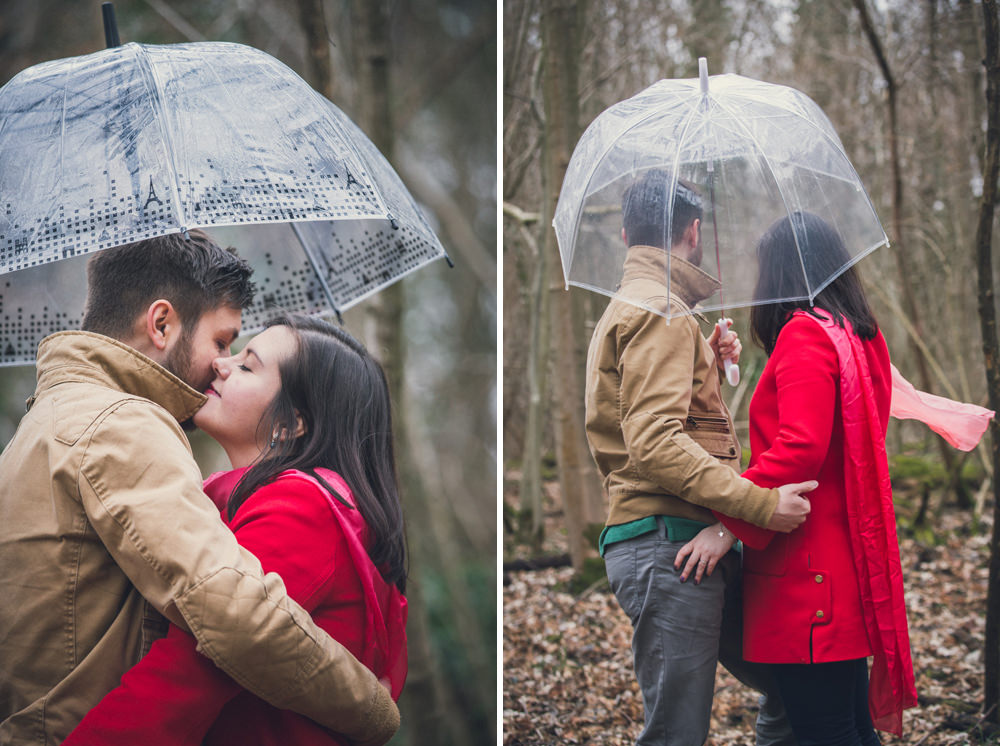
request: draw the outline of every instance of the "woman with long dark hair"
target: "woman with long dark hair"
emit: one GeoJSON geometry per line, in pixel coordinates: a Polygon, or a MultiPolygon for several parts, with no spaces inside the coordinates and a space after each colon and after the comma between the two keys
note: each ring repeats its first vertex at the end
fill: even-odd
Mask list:
{"type": "MultiPolygon", "coordinates": [[[[208,402],[195,414],[194,422],[223,446],[234,468],[206,479],[205,492],[215,501],[239,541],[259,558],[265,570],[280,574],[291,596],[309,611],[317,623],[375,673],[398,699],[406,675],[405,602],[406,559],[402,516],[394,462],[389,394],[382,368],[351,335],[325,322],[292,315],[275,319],[238,354],[214,361],[215,379],[207,390],[208,402]]],[[[348,744],[306,718],[268,704],[251,695],[196,651],[196,641],[186,632],[173,627],[73,731],[66,744],[234,744],[348,744]]],[[[331,706],[353,708],[357,692],[331,692],[331,706]]]]}
{"type": "MultiPolygon", "coordinates": [[[[893,379],[887,347],[853,266],[842,272],[811,301],[803,266],[831,273],[851,260],[836,229],[816,215],[799,211],[774,223],[757,243],[759,274],[755,298],[787,300],[752,307],[750,321],[752,338],[770,355],[749,406],[751,461],[743,476],[764,487],[816,479],[820,485],[810,494],[811,512],[804,524],[790,534],[777,534],[717,513],[718,518],[743,544],[743,656],[748,661],[769,664],[799,745],[871,746],[880,742],[874,728],[901,733],[902,710],[917,704],[885,443],[893,379]],[[866,661],[873,656],[870,680],[866,661]]],[[[688,570],[704,556],[704,548],[690,544],[683,552],[688,570]]],[[[719,532],[727,550],[735,540],[719,532]]]]}
{"type": "Polygon", "coordinates": [[[853,265],[840,274],[810,304],[802,267],[841,268],[851,260],[837,231],[818,216],[800,211],[774,223],[758,243],[759,276],[755,297],[798,299],[752,307],[751,335],[770,355],[749,407],[751,462],[744,476],[763,486],[816,478],[820,485],[809,497],[812,509],[808,520],[792,534],[775,534],[723,519],[744,544],[744,658],[770,665],[799,744],[878,744],[874,727],[900,733],[902,710],[916,704],[885,440],[893,384],[888,351],[853,265]],[[866,663],[873,656],[871,691],[866,663]]]}

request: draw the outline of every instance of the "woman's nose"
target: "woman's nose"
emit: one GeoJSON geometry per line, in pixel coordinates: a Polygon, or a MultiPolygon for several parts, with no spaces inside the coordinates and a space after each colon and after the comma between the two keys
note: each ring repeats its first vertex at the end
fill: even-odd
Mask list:
{"type": "Polygon", "coordinates": [[[212,363],[212,368],[219,377],[225,379],[229,374],[231,368],[230,364],[231,358],[227,357],[216,357],[212,363]]]}

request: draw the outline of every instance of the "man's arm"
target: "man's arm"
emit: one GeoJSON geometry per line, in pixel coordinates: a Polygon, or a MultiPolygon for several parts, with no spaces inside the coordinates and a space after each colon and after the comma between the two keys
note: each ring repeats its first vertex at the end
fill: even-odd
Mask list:
{"type": "Polygon", "coordinates": [[[675,319],[668,325],[663,318],[649,312],[638,311],[629,333],[621,341],[619,360],[623,401],[628,407],[622,413],[623,436],[630,456],[644,476],[672,494],[692,503],[743,519],[760,526],[768,525],[778,501],[777,491],[756,486],[710,455],[682,430],[690,405],[696,356],[702,355],[703,340],[697,324],[686,318],[675,319]]]}
{"type": "MultiPolygon", "coordinates": [[[[773,485],[791,481],[811,480],[817,477],[826,459],[833,430],[835,409],[839,396],[839,365],[834,348],[824,330],[810,319],[793,317],[782,329],[769,363],[775,373],[777,427],[776,434],[766,451],[755,455],[752,465],[743,475],[758,484],[773,485]]],[[[751,548],[764,549],[774,534],[720,516],[726,526],[751,548]]]]}
{"type": "MultiPolygon", "coordinates": [[[[242,690],[208,659],[196,651],[193,636],[172,625],[167,637],[156,641],[148,653],[122,677],[121,685],[105,696],[65,741],[63,746],[199,746],[225,705],[242,690]]],[[[291,597],[311,613],[330,597],[330,585],[338,568],[346,575],[352,567],[342,527],[332,514],[326,498],[315,485],[303,486],[305,480],[283,479],[262,487],[243,504],[230,526],[240,544],[253,552],[268,570],[280,574],[291,597]]]]}
{"type": "Polygon", "coordinates": [[[240,685],[278,708],[294,710],[356,741],[384,744],[398,728],[399,711],[375,676],[343,647],[315,625],[309,614],[288,597],[282,579],[274,573],[264,574],[257,558],[239,546],[201,486],[201,477],[180,428],[163,409],[142,401],[132,400],[118,404],[97,422],[88,436],[78,482],[83,508],[108,551],[140,592],[175,623],[191,631],[201,651],[240,685]]]}

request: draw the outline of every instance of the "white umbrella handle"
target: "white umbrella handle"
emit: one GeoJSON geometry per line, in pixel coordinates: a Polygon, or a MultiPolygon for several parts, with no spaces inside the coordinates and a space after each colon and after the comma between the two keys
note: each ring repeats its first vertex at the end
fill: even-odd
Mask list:
{"type": "MultiPolygon", "coordinates": [[[[732,359],[727,357],[723,360],[726,379],[730,385],[735,387],[740,382],[740,372],[738,364],[734,363],[732,359]]],[[[729,319],[722,318],[716,323],[720,333],[720,338],[729,332],[730,324],[729,319]]]]}

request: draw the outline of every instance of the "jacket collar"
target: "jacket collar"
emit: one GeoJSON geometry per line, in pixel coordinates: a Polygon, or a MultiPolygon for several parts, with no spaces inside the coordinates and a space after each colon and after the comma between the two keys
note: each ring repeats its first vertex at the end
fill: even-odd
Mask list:
{"type": "Polygon", "coordinates": [[[206,402],[207,398],[146,356],[121,342],[99,334],[81,331],[64,331],[47,336],[39,345],[36,365],[38,378],[37,393],[61,383],[76,381],[95,383],[132,395],[148,399],[163,407],[179,422],[187,420],[206,402]]]}
{"type": "MultiPolygon", "coordinates": [[[[680,298],[688,307],[692,307],[719,290],[722,286],[716,279],[691,263],[675,255],[671,255],[669,259],[670,265],[670,292],[680,298]]],[[[663,283],[666,277],[668,252],[655,247],[636,245],[629,248],[624,265],[623,286],[630,281],[638,279],[649,279],[663,283]]]]}

